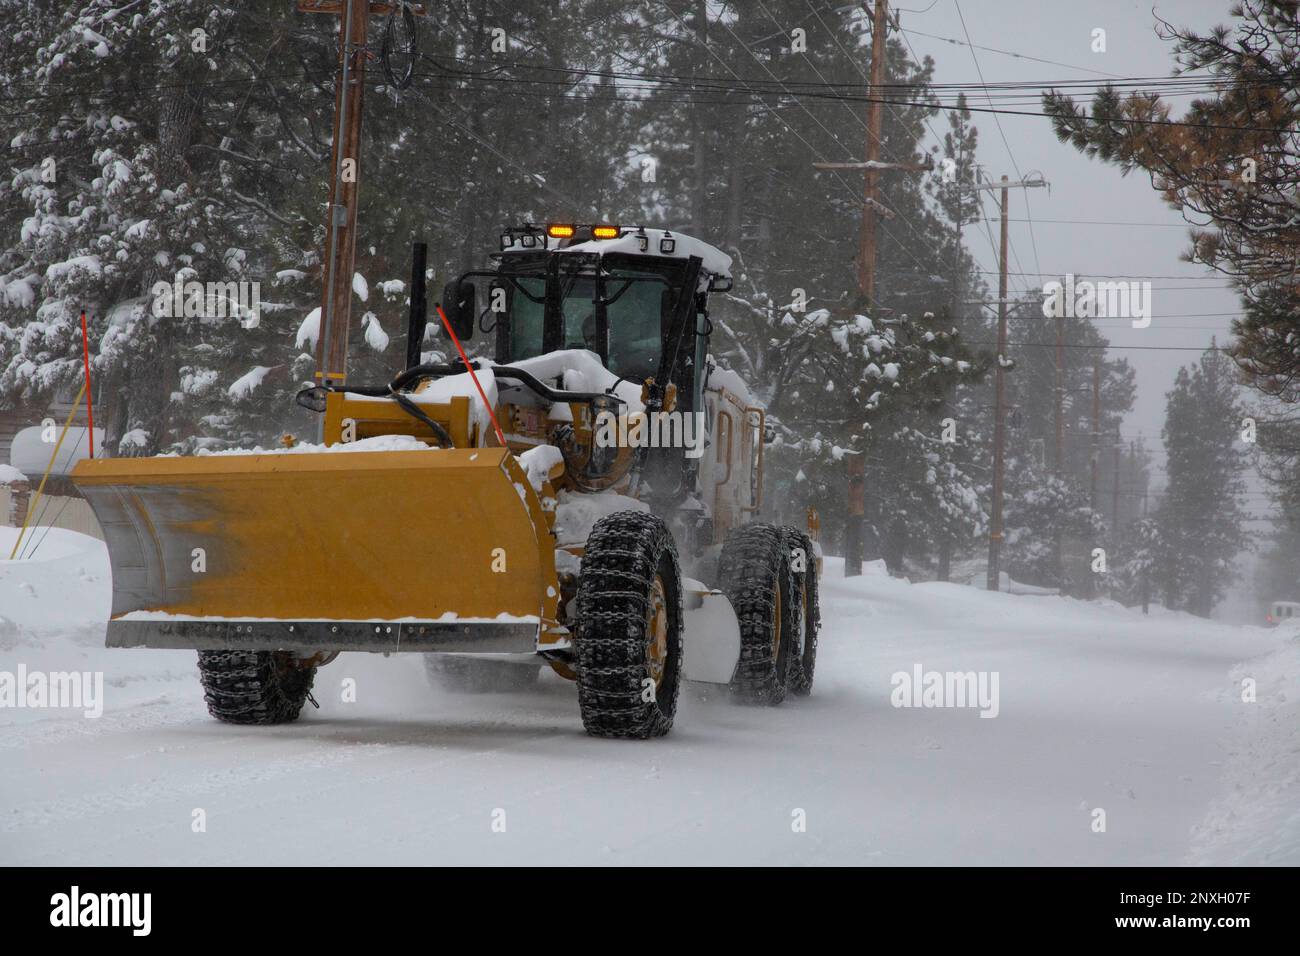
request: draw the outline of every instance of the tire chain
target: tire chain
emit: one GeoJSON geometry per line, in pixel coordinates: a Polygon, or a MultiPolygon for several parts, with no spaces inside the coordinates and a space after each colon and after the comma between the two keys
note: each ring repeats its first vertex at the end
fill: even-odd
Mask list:
{"type": "Polygon", "coordinates": [[[648,513],[630,511],[611,514],[597,522],[587,540],[579,589],[576,639],[579,702],[585,729],[596,737],[645,738],[664,735],[671,729],[680,687],[680,668],[683,651],[680,569],[674,540],[662,520],[648,513]],[[650,677],[646,656],[647,616],[655,573],[664,555],[668,557],[676,583],[676,607],[669,610],[678,626],[670,629],[669,661],[679,673],[665,676],[672,684],[667,699],[642,700],[643,681],[650,677]]]}
{"type": "Polygon", "coordinates": [[[783,590],[783,647],[789,648],[784,636],[789,633],[793,618],[790,597],[794,591],[787,551],[787,540],[781,529],[771,525],[756,524],[742,527],[733,532],[724,545],[719,568],[720,586],[732,603],[741,631],[740,657],[730,686],[733,698],[741,702],[771,705],[780,704],[785,698],[789,673],[789,651],[785,652],[786,669],[781,671],[782,661],[773,657],[775,605],[774,584],[783,590]]]}
{"type": "Polygon", "coordinates": [[[209,713],[220,721],[237,724],[276,724],[290,722],[297,719],[313,685],[316,667],[296,668],[288,665],[275,652],[263,651],[220,650],[197,652],[200,677],[209,713]]]}
{"type": "Polygon", "coordinates": [[[792,572],[796,581],[802,580],[807,592],[808,612],[811,619],[807,624],[800,655],[790,658],[788,680],[789,691],[799,696],[808,696],[812,689],[821,621],[819,599],[819,584],[812,541],[807,534],[796,528],[786,526],[783,530],[789,544],[789,552],[798,547],[803,551],[805,559],[805,572],[792,572]]]}

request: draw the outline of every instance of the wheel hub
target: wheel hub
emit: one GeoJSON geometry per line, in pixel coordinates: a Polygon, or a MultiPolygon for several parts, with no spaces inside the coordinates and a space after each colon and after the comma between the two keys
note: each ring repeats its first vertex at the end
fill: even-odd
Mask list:
{"type": "Polygon", "coordinates": [[[668,651],[668,641],[669,623],[666,590],[662,577],[657,574],[652,587],[647,620],[647,663],[650,676],[655,683],[656,688],[660,686],[666,671],[668,651]]]}

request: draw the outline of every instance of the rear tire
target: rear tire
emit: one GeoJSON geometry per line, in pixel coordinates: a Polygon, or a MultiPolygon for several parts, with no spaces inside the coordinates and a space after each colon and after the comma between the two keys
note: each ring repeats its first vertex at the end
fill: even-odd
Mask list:
{"type": "Polygon", "coordinates": [[[291,722],[297,719],[313,685],[316,667],[298,667],[291,656],[283,652],[223,650],[198,652],[199,671],[209,712],[215,719],[228,723],[250,725],[265,725],[291,722]]]}
{"type": "Polygon", "coordinates": [[[536,685],[541,665],[530,663],[515,663],[493,659],[478,659],[468,656],[435,653],[424,655],[425,672],[430,683],[441,690],[454,693],[504,693],[525,691],[536,685]]]}
{"type": "Polygon", "coordinates": [[[798,651],[791,659],[788,684],[790,691],[799,696],[808,696],[812,689],[820,624],[819,585],[814,547],[807,534],[793,527],[785,527],[784,531],[789,545],[788,552],[793,557],[797,551],[802,551],[804,571],[800,572],[792,567],[795,590],[795,601],[802,609],[802,624],[798,629],[799,638],[798,651]]]}
{"type": "Polygon", "coordinates": [[[730,600],[738,620],[741,638],[740,658],[730,685],[732,698],[738,702],[776,706],[785,699],[799,621],[796,590],[791,570],[790,545],[782,529],[766,524],[753,524],[736,529],[727,539],[722,550],[719,569],[720,588],[730,600]]]}
{"type": "Polygon", "coordinates": [[[577,597],[576,639],[578,698],[584,727],[591,736],[639,739],[662,736],[671,730],[680,689],[683,648],[683,620],[680,566],[674,540],[662,518],[640,511],[623,511],[599,519],[587,539],[577,597]]]}

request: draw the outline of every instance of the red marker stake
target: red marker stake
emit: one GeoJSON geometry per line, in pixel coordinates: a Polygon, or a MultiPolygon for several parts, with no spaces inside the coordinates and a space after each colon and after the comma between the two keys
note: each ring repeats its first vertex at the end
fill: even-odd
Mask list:
{"type": "Polygon", "coordinates": [[[94,459],[94,427],[88,336],[86,311],[81,310],[81,328],[83,336],[83,351],[86,386],[86,397],[88,418],[89,458],[94,459]]]}
{"type": "Polygon", "coordinates": [[[445,328],[455,345],[466,368],[469,372],[489,414],[496,434],[503,448],[507,446],[504,436],[495,417],[494,411],[474,371],[460,342],[440,305],[435,305],[436,310],[445,328]]]}

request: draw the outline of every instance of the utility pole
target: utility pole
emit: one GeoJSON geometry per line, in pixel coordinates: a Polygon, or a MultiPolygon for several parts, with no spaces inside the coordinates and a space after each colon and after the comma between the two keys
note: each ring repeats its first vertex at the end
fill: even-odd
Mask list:
{"type": "MultiPolygon", "coordinates": [[[[336,98],[328,205],[326,209],[326,239],[323,262],[324,279],[321,301],[321,316],[316,352],[317,370],[314,375],[320,384],[343,383],[346,377],[352,282],[354,276],[358,187],[360,175],[360,143],[366,62],[370,54],[367,48],[368,16],[390,13],[395,4],[361,0],[297,0],[298,12],[328,14],[340,17],[339,44],[339,72],[336,77],[336,98]]],[[[414,4],[409,8],[416,16],[424,16],[423,4],[414,4]]]]}
{"type": "Polygon", "coordinates": [[[1003,535],[1003,497],[1005,430],[1005,368],[1008,338],[1006,301],[1008,289],[1007,268],[1008,242],[1008,211],[1009,197],[1008,176],[1002,175],[1001,208],[997,364],[995,376],[995,414],[993,495],[987,576],[988,590],[1000,590],[1000,548],[1003,535]]]}
{"type": "Polygon", "coordinates": [[[1090,509],[1095,513],[1097,508],[1099,461],[1100,454],[1101,374],[1100,355],[1094,360],[1093,371],[1092,398],[1091,464],[1090,475],[1090,509]]]}
{"type": "MultiPolygon", "coordinates": [[[[1064,477],[1064,405],[1065,383],[1065,351],[1064,347],[1065,329],[1064,308],[1059,308],[1055,321],[1054,392],[1054,473],[1058,479],[1064,477]]],[[[1064,588],[1063,542],[1059,529],[1053,541],[1052,567],[1059,587],[1064,588]]]]}
{"type": "MultiPolygon", "coordinates": [[[[856,285],[859,299],[858,308],[878,316],[875,306],[876,230],[877,216],[894,219],[894,212],[879,201],[879,176],[882,170],[927,171],[933,168],[931,163],[885,163],[880,160],[883,123],[883,87],[886,81],[886,33],[888,22],[887,0],[874,0],[871,60],[868,81],[872,101],[868,103],[863,162],[815,162],[814,168],[828,170],[862,170],[864,174],[863,210],[856,267],[856,285]]],[[[860,575],[865,522],[860,464],[847,456],[848,514],[845,541],[846,554],[845,577],[860,575]]],[[[869,10],[867,0],[863,0],[863,8],[869,10]]]]}
{"type": "Polygon", "coordinates": [[[862,575],[862,537],[864,521],[865,487],[865,452],[848,452],[844,456],[847,472],[848,496],[847,518],[845,532],[845,577],[858,576],[862,575]]]}
{"type": "MultiPolygon", "coordinates": [[[[955,174],[955,190],[956,212],[953,225],[953,253],[951,291],[951,321],[960,327],[959,313],[960,278],[959,273],[963,219],[963,195],[960,185],[964,155],[964,142],[958,153],[955,174]]],[[[940,538],[938,545],[937,580],[944,582],[948,581],[950,575],[953,540],[945,534],[940,538]]]]}
{"type": "Polygon", "coordinates": [[[1006,356],[1008,345],[1007,315],[1008,229],[1009,189],[1014,188],[1034,188],[1049,185],[1042,178],[1012,182],[1004,174],[999,182],[978,183],[966,188],[977,189],[1000,189],[1001,222],[998,311],[998,349],[996,358],[995,387],[994,466],[993,471],[987,577],[987,590],[1000,590],[1000,558],[1003,533],[1003,491],[1005,462],[1006,356]]]}
{"type": "Polygon", "coordinates": [[[1062,476],[1064,472],[1064,432],[1065,350],[1064,346],[1065,326],[1064,309],[1058,309],[1056,320],[1055,365],[1055,447],[1054,469],[1057,476],[1062,476]]]}
{"type": "Polygon", "coordinates": [[[326,240],[320,326],[316,352],[317,365],[316,378],[324,384],[345,381],[352,278],[355,260],[356,202],[359,173],[359,148],[364,92],[367,23],[369,12],[369,0],[339,0],[329,3],[300,0],[297,8],[302,12],[328,13],[340,16],[339,45],[339,72],[336,78],[336,102],[328,205],[326,209],[326,240]]]}
{"type": "Polygon", "coordinates": [[[872,43],[870,70],[870,93],[871,101],[868,105],[867,130],[864,154],[868,165],[865,170],[864,206],[860,232],[858,263],[858,287],[864,308],[870,308],[874,303],[876,244],[876,208],[879,204],[878,197],[879,170],[874,164],[880,161],[882,127],[883,123],[883,88],[886,78],[886,54],[887,0],[874,0],[872,43]]]}
{"type": "Polygon", "coordinates": [[[1120,473],[1122,439],[1117,430],[1113,452],[1112,520],[1111,531],[1111,543],[1112,549],[1117,548],[1119,541],[1120,473]]]}

